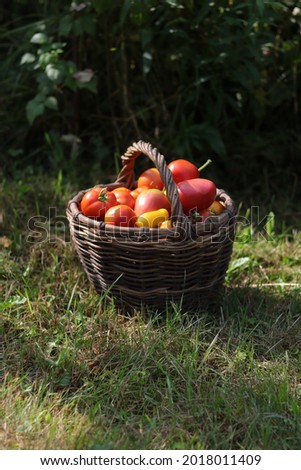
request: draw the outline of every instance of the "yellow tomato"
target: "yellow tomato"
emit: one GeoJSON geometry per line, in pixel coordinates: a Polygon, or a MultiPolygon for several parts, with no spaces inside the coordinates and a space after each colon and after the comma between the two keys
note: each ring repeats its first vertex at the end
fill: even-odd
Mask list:
{"type": "Polygon", "coordinates": [[[159,227],[162,228],[172,228],[172,224],[171,220],[167,220],[163,221],[162,223],[160,223],[159,227]]]}
{"type": "Polygon", "coordinates": [[[153,211],[147,212],[146,212],[139,216],[137,220],[136,225],[138,227],[144,227],[155,228],[159,226],[159,224],[163,222],[169,218],[169,212],[165,209],[161,209],[153,211]]]}

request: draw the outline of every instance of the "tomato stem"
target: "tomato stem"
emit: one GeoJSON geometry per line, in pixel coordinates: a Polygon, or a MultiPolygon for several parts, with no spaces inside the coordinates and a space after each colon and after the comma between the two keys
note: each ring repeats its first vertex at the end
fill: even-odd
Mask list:
{"type": "Polygon", "coordinates": [[[198,221],[202,218],[198,211],[196,210],[195,210],[191,212],[190,215],[193,221],[198,221]]]}
{"type": "Polygon", "coordinates": [[[199,172],[206,168],[206,167],[212,163],[212,160],[210,159],[209,158],[205,164],[204,164],[199,168],[198,169],[199,172]]]}
{"type": "Polygon", "coordinates": [[[98,198],[99,201],[103,202],[107,202],[108,200],[107,192],[107,188],[102,188],[100,191],[98,198]]]}

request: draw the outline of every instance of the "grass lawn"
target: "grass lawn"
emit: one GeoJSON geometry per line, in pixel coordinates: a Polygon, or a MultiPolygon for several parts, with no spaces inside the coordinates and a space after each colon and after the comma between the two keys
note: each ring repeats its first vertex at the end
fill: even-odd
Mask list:
{"type": "Polygon", "coordinates": [[[0,216],[2,220],[0,244],[0,270],[1,352],[3,359],[3,378],[1,388],[0,445],[3,449],[301,449],[301,295],[300,284],[301,232],[290,230],[274,235],[273,223],[268,226],[269,240],[252,233],[251,226],[240,229],[226,283],[226,290],[218,313],[204,313],[191,317],[173,306],[164,318],[139,312],[131,316],[118,312],[112,303],[94,293],[68,239],[64,240],[62,224],[51,225],[51,240],[36,244],[27,226],[28,219],[35,215],[48,216],[48,206],[57,207],[57,216],[64,216],[66,203],[73,190],[59,180],[39,179],[39,183],[25,182],[2,182],[0,216]]]}

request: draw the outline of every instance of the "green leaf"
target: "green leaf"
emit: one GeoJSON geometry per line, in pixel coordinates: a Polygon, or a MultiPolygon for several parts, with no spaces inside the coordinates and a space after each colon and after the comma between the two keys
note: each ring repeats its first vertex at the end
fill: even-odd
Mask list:
{"type": "Polygon", "coordinates": [[[68,36],[71,31],[72,27],[72,18],[70,15],[66,15],[62,17],[59,24],[59,34],[62,36],[68,36]]]}
{"type": "Polygon", "coordinates": [[[41,45],[46,44],[48,41],[48,37],[43,33],[35,33],[30,40],[30,42],[34,44],[41,45]]]}
{"type": "Polygon", "coordinates": [[[95,78],[95,76],[90,82],[86,83],[78,82],[78,81],[76,82],[77,88],[81,89],[85,89],[90,91],[93,93],[97,93],[97,82],[95,78]]]}
{"type": "Polygon", "coordinates": [[[141,30],[141,42],[143,50],[152,40],[153,38],[153,32],[151,28],[146,28],[141,30]]]}
{"type": "Polygon", "coordinates": [[[143,54],[143,72],[145,75],[149,73],[151,67],[152,59],[152,54],[149,52],[145,51],[143,54]]]}
{"type": "Polygon", "coordinates": [[[82,31],[86,33],[91,36],[94,36],[96,33],[96,24],[97,26],[95,15],[91,14],[86,14],[82,16],[81,21],[82,31]]]}
{"type": "Polygon", "coordinates": [[[26,303],[27,300],[26,297],[23,297],[19,295],[16,295],[9,298],[5,301],[0,303],[0,307],[4,309],[15,306],[21,305],[25,303],[26,303]]]}
{"type": "Polygon", "coordinates": [[[219,136],[217,136],[217,138],[212,140],[211,142],[211,146],[214,152],[215,152],[220,156],[225,157],[226,155],[226,149],[223,141],[221,137],[219,136]]]}
{"type": "Polygon", "coordinates": [[[260,72],[256,66],[249,60],[244,60],[244,63],[248,71],[250,78],[256,82],[258,82],[261,80],[261,76],[260,72]]]}
{"type": "Polygon", "coordinates": [[[21,65],[25,64],[32,63],[36,60],[36,56],[33,54],[29,53],[25,53],[22,57],[20,63],[21,65]]]}
{"type": "Polygon", "coordinates": [[[232,261],[231,262],[228,269],[227,274],[229,274],[238,269],[247,267],[250,261],[250,258],[248,257],[243,257],[232,261]]]}
{"type": "Polygon", "coordinates": [[[57,98],[53,96],[50,96],[46,98],[45,102],[45,106],[50,109],[57,110],[58,108],[58,103],[57,98]]]}
{"type": "Polygon", "coordinates": [[[46,66],[54,60],[54,56],[50,52],[46,52],[39,55],[39,61],[38,61],[41,66],[44,67],[46,66]]]}
{"type": "Polygon", "coordinates": [[[264,0],[256,0],[256,5],[259,15],[262,16],[264,12],[265,7],[264,0]]]}
{"type": "Polygon", "coordinates": [[[267,221],[265,225],[265,228],[268,235],[270,237],[274,234],[275,224],[275,215],[272,211],[268,213],[267,220],[267,221]]]}
{"type": "Polygon", "coordinates": [[[183,5],[178,1],[180,0],[167,0],[166,3],[170,5],[173,8],[179,8],[184,9],[184,5],[183,5]]]}
{"type": "Polygon", "coordinates": [[[59,79],[61,74],[60,75],[60,71],[58,68],[51,64],[48,64],[45,69],[46,73],[47,76],[50,80],[55,81],[59,79]]]}
{"type": "Polygon", "coordinates": [[[123,6],[120,13],[120,17],[119,22],[121,26],[124,22],[133,4],[133,1],[131,0],[127,0],[123,2],[123,6]]]}
{"type": "Polygon", "coordinates": [[[110,9],[112,6],[112,0],[92,0],[92,4],[98,14],[101,13],[105,12],[105,11],[110,9]]]}
{"type": "Polygon", "coordinates": [[[44,113],[45,107],[44,102],[41,102],[41,101],[38,94],[34,99],[29,101],[26,106],[26,112],[27,118],[30,124],[31,126],[36,118],[44,113]]]}
{"type": "Polygon", "coordinates": [[[209,0],[205,0],[207,1],[202,2],[202,5],[195,19],[195,23],[198,24],[200,24],[204,17],[209,13],[210,9],[212,9],[214,4],[209,0]]]}
{"type": "Polygon", "coordinates": [[[200,135],[204,137],[203,138],[210,146],[214,152],[223,157],[227,156],[226,155],[226,149],[224,143],[224,142],[219,131],[218,130],[207,123],[205,123],[200,126],[200,135]]]}

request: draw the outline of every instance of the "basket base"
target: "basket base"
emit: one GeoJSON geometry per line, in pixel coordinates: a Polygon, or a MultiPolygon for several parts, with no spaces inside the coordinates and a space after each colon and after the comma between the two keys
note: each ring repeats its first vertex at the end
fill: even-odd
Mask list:
{"type": "Polygon", "coordinates": [[[154,312],[158,314],[163,314],[171,310],[178,311],[182,313],[199,314],[206,312],[215,313],[219,312],[220,308],[220,304],[224,290],[223,284],[215,286],[213,294],[212,288],[207,291],[202,291],[201,293],[191,292],[176,297],[168,296],[163,300],[162,297],[149,299],[137,299],[133,302],[133,297],[128,298],[124,294],[108,292],[104,292],[101,288],[94,286],[97,292],[112,302],[120,311],[132,314],[140,311],[154,312]]]}

